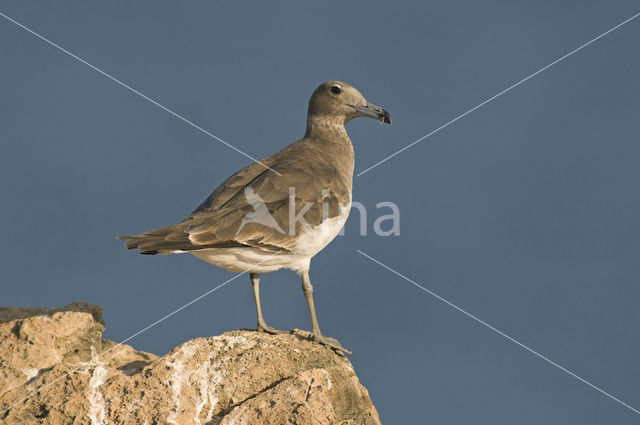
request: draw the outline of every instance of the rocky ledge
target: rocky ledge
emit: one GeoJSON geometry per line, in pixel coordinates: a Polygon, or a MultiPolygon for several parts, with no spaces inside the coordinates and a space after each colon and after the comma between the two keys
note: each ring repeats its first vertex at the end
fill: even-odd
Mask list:
{"type": "Polygon", "coordinates": [[[103,339],[102,307],[83,303],[75,303],[60,309],[41,309],[18,307],[0,308],[0,423],[5,424],[249,424],[380,424],[379,418],[366,390],[360,383],[348,359],[326,347],[308,340],[308,334],[302,331],[274,336],[251,331],[233,331],[218,336],[189,340],[161,357],[103,339]]]}

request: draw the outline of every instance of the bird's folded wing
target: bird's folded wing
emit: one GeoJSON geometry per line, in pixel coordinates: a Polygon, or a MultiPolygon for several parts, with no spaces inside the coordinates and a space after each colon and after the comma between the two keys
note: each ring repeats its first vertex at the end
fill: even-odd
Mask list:
{"type": "Polygon", "coordinates": [[[213,191],[209,197],[196,208],[187,219],[200,212],[207,211],[213,211],[218,210],[223,206],[231,199],[240,192],[255,179],[266,173],[272,173],[274,172],[264,166],[271,167],[275,165],[276,160],[275,155],[249,165],[245,167],[228,178],[213,191]]]}
{"type": "Polygon", "coordinates": [[[300,157],[294,161],[275,156],[261,160],[264,164],[278,171],[279,175],[257,163],[244,168],[221,184],[202,204],[181,223],[136,235],[119,237],[128,240],[127,249],[138,249],[146,253],[156,253],[194,250],[212,247],[235,247],[250,246],[272,251],[290,251],[295,247],[296,237],[310,227],[318,226],[323,220],[337,216],[341,205],[349,205],[351,182],[341,180],[335,171],[327,167],[326,162],[300,157]]]}
{"type": "Polygon", "coordinates": [[[232,241],[249,246],[290,251],[295,247],[296,238],[309,227],[318,226],[323,220],[337,216],[340,210],[339,205],[351,202],[346,187],[335,182],[333,173],[321,173],[309,179],[309,170],[296,167],[287,167],[282,176],[270,172],[261,174],[228,199],[221,208],[196,211],[184,222],[189,239],[194,245],[208,245],[225,241],[232,241]]]}

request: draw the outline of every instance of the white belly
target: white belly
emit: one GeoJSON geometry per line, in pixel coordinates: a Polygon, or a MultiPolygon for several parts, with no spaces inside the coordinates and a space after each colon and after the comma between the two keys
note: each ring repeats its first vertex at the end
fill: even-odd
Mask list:
{"type": "Polygon", "coordinates": [[[339,215],[325,220],[319,226],[303,229],[300,234],[296,236],[295,248],[289,253],[276,253],[252,247],[226,248],[211,248],[194,251],[190,251],[193,255],[202,260],[236,273],[244,272],[265,273],[287,268],[300,273],[308,270],[311,258],[329,244],[338,234],[346,222],[350,209],[350,205],[340,206],[339,215]]]}
{"type": "Polygon", "coordinates": [[[303,272],[309,269],[310,261],[311,257],[286,253],[278,253],[251,247],[241,247],[237,248],[211,248],[194,251],[190,251],[193,255],[200,259],[227,270],[236,273],[246,272],[259,273],[265,273],[275,271],[283,268],[287,268],[299,272],[303,272]]]}

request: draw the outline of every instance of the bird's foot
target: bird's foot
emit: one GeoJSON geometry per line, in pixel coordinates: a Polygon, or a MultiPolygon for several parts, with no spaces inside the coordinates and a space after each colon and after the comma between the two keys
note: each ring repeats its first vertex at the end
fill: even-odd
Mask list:
{"type": "Polygon", "coordinates": [[[353,355],[353,352],[345,348],[341,345],[339,341],[334,338],[322,335],[318,335],[312,334],[311,338],[312,340],[332,348],[335,350],[347,353],[348,354],[353,355]]]}
{"type": "Polygon", "coordinates": [[[258,332],[264,332],[270,334],[277,334],[288,333],[288,331],[282,330],[266,325],[267,324],[263,325],[258,324],[257,329],[258,332]]]}

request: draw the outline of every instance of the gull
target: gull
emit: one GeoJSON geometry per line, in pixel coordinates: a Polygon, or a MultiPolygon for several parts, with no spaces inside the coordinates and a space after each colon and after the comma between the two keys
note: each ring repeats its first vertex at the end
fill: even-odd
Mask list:
{"type": "Polygon", "coordinates": [[[133,235],[117,237],[126,241],[126,249],[137,249],[144,255],[188,253],[214,265],[236,273],[249,271],[255,299],[258,331],[275,334],[283,331],[267,325],[263,317],[259,291],[260,274],[288,268],[302,276],[302,289],[308,305],[312,324],[312,339],[335,349],[349,353],[337,340],[321,333],[313,299],[313,289],[309,275],[311,259],[337,236],[347,219],[351,208],[354,164],[354,150],[345,128],[347,122],[357,117],[368,117],[391,125],[390,115],[385,109],[368,102],[356,88],[342,81],[333,80],[321,84],[313,93],[309,102],[305,136],[279,152],[244,168],[231,176],[213,191],[210,196],[181,223],[133,235]]]}

